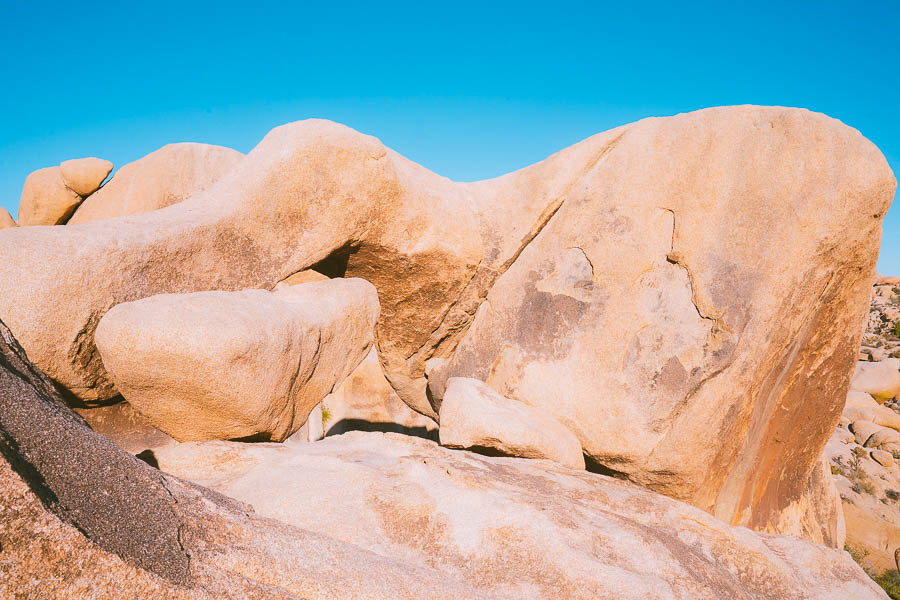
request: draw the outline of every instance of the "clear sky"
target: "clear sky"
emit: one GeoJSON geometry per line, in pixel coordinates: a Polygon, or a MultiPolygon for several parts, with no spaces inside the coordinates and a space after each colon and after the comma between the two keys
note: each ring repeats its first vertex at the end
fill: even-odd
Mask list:
{"type": "MultiPolygon", "coordinates": [[[[120,166],[173,141],[218,143],[247,153],[274,125],[311,117],[329,118],[376,136],[403,155],[457,181],[482,179],[520,168],[597,132],[648,116],[665,116],[710,106],[751,103],[797,106],[823,112],[856,128],[880,147],[896,173],[900,165],[900,2],[591,2],[315,2],[169,2],[49,2],[0,0],[0,203],[15,216],[24,177],[32,170],[82,156],[101,156],[120,166]]],[[[900,206],[893,207],[886,220],[879,271],[900,276],[900,206]]]]}

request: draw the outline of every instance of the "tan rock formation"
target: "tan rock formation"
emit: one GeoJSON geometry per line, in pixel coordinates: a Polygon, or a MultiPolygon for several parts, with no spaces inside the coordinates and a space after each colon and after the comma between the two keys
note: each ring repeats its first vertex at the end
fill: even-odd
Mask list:
{"type": "Polygon", "coordinates": [[[156,210],[182,201],[211,187],[237,164],[244,157],[238,151],[218,146],[194,143],[180,143],[167,145],[138,160],[123,166],[105,186],[83,203],[72,217],[68,224],[78,224],[156,210]]]}
{"type": "Polygon", "coordinates": [[[0,230],[5,229],[12,227],[16,227],[17,223],[6,209],[0,207],[0,230]]]}
{"type": "Polygon", "coordinates": [[[65,185],[81,197],[86,197],[96,192],[113,168],[113,162],[93,157],[89,158],[75,159],[65,161],[60,164],[60,172],[65,185]]]}
{"type": "Polygon", "coordinates": [[[274,292],[259,290],[159,295],[114,307],[100,320],[95,339],[105,365],[125,399],[159,429],[178,440],[249,438],[282,441],[304,425],[312,409],[361,362],[371,348],[374,323],[379,311],[376,291],[372,285],[360,279],[339,279],[290,287],[274,292]]]}
{"type": "Polygon", "coordinates": [[[40,169],[28,175],[24,184],[18,210],[18,222],[19,226],[55,225],[64,224],[70,217],[82,201],[82,197],[67,187],[64,182],[59,166],[40,169]]]}
{"type": "MultiPolygon", "coordinates": [[[[481,378],[504,395],[547,409],[577,434],[588,456],[646,486],[705,508],[725,521],[783,533],[781,515],[827,495],[811,489],[812,471],[840,415],[860,339],[859,322],[866,309],[880,240],[880,224],[897,185],[878,150],[856,132],[822,116],[792,110],[742,108],[705,110],[668,119],[650,119],[627,127],[613,148],[571,190],[567,201],[491,290],[452,359],[448,374],[481,378]]],[[[831,525],[817,539],[835,545],[831,525]]]]}
{"type": "Polygon", "coordinates": [[[764,535],[729,526],[699,510],[629,483],[544,461],[489,457],[445,449],[428,440],[388,433],[352,432],[297,446],[219,442],[190,443],[161,449],[157,456],[162,469],[203,484],[252,505],[258,514],[361,546],[387,559],[403,560],[422,568],[431,568],[474,587],[493,598],[648,599],[666,600],[883,598],[878,589],[846,553],[789,537],[764,535]]]}
{"type": "MultiPolygon", "coordinates": [[[[294,273],[311,267],[368,279],[377,287],[383,308],[375,339],[386,374],[403,401],[434,418],[441,399],[427,397],[425,363],[433,358],[449,360],[449,374],[482,378],[504,395],[548,410],[576,434],[591,459],[667,494],[684,499],[731,522],[776,531],[781,515],[824,495],[810,488],[821,448],[837,421],[860,336],[858,320],[867,302],[883,217],[897,185],[881,153],[857,132],[819,114],[784,108],[730,107],[644,121],[595,136],[526,169],[489,181],[458,185],[412,164],[372,139],[333,124],[315,121],[278,127],[214,187],[176,206],[123,220],[50,230],[11,231],[0,239],[0,280],[21,282],[16,286],[0,286],[0,309],[37,363],[62,385],[87,402],[116,393],[91,340],[96,321],[113,305],[159,293],[272,286],[294,273]]],[[[830,523],[811,538],[832,543],[830,523]]]]}
{"type": "Polygon", "coordinates": [[[456,377],[449,379],[441,407],[439,436],[441,445],[452,448],[475,449],[488,449],[510,456],[551,460],[575,469],[585,469],[585,464],[580,443],[573,433],[563,426],[548,412],[502,396],[482,382],[473,379],[456,377]]]}

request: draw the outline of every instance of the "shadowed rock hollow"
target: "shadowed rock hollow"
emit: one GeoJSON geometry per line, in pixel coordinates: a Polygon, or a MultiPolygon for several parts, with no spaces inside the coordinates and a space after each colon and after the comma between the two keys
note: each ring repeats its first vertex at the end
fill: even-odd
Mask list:
{"type": "Polygon", "coordinates": [[[589,138],[533,166],[493,180],[456,184],[406,160],[373,138],[325,121],[305,121],[276,128],[212,188],[157,212],[62,228],[9,229],[0,234],[0,280],[16,284],[0,286],[0,312],[36,363],[78,402],[93,403],[117,394],[92,339],[97,322],[114,305],[161,293],[267,288],[310,266],[333,276],[360,276],[377,286],[382,309],[374,334],[386,375],[404,403],[437,420],[444,380],[449,376],[475,377],[508,397],[543,409],[575,433],[590,460],[648,487],[698,506],[728,522],[839,545],[837,500],[818,459],[843,405],[880,239],[880,225],[897,185],[881,153],[857,132],[828,117],[796,108],[730,107],[642,121],[589,138]]]}

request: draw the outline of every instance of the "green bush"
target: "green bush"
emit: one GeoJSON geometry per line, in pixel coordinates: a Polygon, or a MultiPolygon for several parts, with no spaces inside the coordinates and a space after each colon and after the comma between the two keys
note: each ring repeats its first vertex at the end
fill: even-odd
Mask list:
{"type": "Polygon", "coordinates": [[[882,587],[889,597],[893,600],[900,600],[900,571],[895,569],[886,571],[876,576],[869,575],[877,584],[882,587]]]}
{"type": "Polygon", "coordinates": [[[843,470],[840,466],[836,465],[831,465],[831,471],[832,475],[843,475],[843,470]]]}
{"type": "MultiPolygon", "coordinates": [[[[900,572],[895,569],[885,571],[878,575],[874,574],[873,570],[869,568],[863,567],[866,574],[882,588],[892,600],[900,600],[900,572]]],[[[862,566],[862,560],[870,553],[864,549],[856,549],[845,543],[844,550],[848,552],[855,562],[862,566]]]]}
{"type": "Polygon", "coordinates": [[[892,328],[893,335],[900,337],[900,322],[899,320],[896,324],[895,322],[893,329],[892,328]]]}

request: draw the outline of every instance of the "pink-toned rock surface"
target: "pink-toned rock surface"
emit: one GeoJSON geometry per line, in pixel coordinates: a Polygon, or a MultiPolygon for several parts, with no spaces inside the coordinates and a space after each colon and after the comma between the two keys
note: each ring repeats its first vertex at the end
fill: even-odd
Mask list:
{"type": "Polygon", "coordinates": [[[492,598],[540,599],[551,598],[583,599],[748,600],[883,598],[883,594],[846,553],[793,538],[759,533],[727,525],[700,510],[623,481],[558,465],[550,461],[491,457],[442,448],[432,441],[393,433],[351,432],[311,444],[293,445],[198,442],[163,448],[156,454],[161,468],[251,504],[260,515],[361,546],[380,556],[437,571],[473,587],[492,598]]]}

